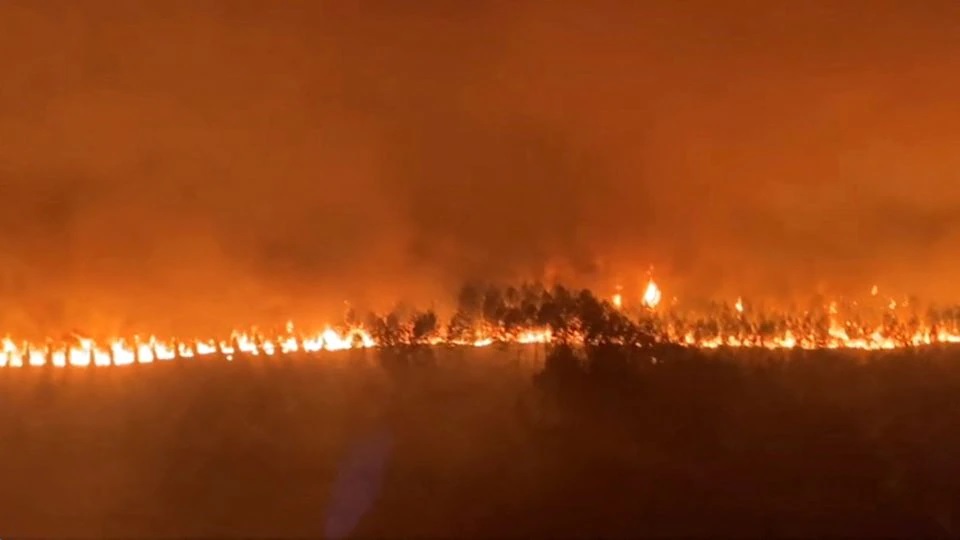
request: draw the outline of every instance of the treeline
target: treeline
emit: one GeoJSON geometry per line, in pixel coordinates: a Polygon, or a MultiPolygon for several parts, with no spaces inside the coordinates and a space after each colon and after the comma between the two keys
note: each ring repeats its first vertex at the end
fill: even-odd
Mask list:
{"type": "Polygon", "coordinates": [[[797,337],[825,344],[831,340],[831,333],[839,324],[850,339],[867,338],[880,327],[884,335],[899,339],[907,346],[912,336],[924,331],[935,334],[940,327],[955,332],[960,324],[960,308],[919,307],[917,301],[895,310],[886,307],[861,305],[854,301],[832,302],[819,298],[803,309],[767,309],[749,304],[745,310],[737,310],[732,304],[711,302],[679,309],[671,305],[662,305],[655,311],[638,306],[622,309],[587,289],[575,290],[559,285],[547,287],[539,283],[527,283],[517,286],[477,283],[470,283],[460,288],[454,313],[445,322],[432,310],[397,309],[387,314],[371,314],[361,321],[379,344],[388,348],[435,343],[442,337],[445,342],[471,342],[480,338],[508,340],[523,331],[533,329],[549,330],[552,342],[562,344],[574,340],[587,346],[609,344],[646,346],[657,342],[671,342],[688,335],[697,341],[723,336],[738,336],[760,342],[783,336],[788,330],[797,337]]]}
{"type": "Polygon", "coordinates": [[[442,323],[435,312],[399,309],[385,315],[369,314],[363,323],[375,340],[384,347],[392,347],[429,344],[442,336],[449,342],[469,342],[484,337],[495,340],[515,336],[523,331],[535,328],[549,331],[553,342],[564,343],[574,339],[587,345],[617,344],[642,346],[652,344],[661,333],[659,321],[651,315],[632,317],[588,290],[571,290],[559,285],[549,288],[537,283],[524,284],[519,287],[475,284],[463,286],[458,294],[456,310],[446,323],[442,323]]]}

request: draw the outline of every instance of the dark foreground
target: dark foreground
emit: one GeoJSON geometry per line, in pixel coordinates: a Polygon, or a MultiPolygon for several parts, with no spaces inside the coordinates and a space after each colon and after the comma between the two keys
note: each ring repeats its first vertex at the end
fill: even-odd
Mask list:
{"type": "Polygon", "coordinates": [[[594,351],[588,361],[557,350],[542,371],[531,350],[425,351],[401,353],[354,351],[312,359],[191,363],[100,369],[6,369],[0,377],[0,536],[141,537],[418,537],[710,535],[801,536],[819,535],[956,536],[960,531],[960,354],[949,350],[906,351],[867,356],[836,352],[781,354],[663,350],[635,353],[612,349],[594,351]]]}

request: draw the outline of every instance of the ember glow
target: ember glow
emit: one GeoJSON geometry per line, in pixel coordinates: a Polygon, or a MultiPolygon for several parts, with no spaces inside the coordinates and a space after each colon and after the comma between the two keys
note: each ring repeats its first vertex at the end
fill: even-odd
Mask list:
{"type": "MultiPolygon", "coordinates": [[[[662,293],[658,284],[651,279],[632,303],[620,288],[606,300],[596,299],[585,290],[576,298],[568,292],[537,292],[531,295],[535,302],[514,308],[535,314],[520,322],[505,316],[500,320],[492,316],[458,313],[453,319],[470,323],[440,327],[434,317],[431,324],[394,322],[387,330],[374,328],[378,323],[327,326],[315,332],[301,331],[289,321],[280,332],[234,331],[229,336],[198,339],[159,338],[154,336],[100,340],[78,335],[32,342],[7,337],[0,341],[0,367],[58,367],[121,366],[216,358],[230,361],[238,357],[274,357],[342,350],[402,346],[487,347],[496,344],[528,345],[562,343],[581,345],[602,342],[624,345],[668,344],[707,349],[723,347],[781,349],[844,349],[881,350],[960,343],[960,310],[930,311],[924,318],[906,310],[910,302],[876,298],[874,308],[867,308],[855,301],[829,301],[819,309],[795,313],[746,309],[743,297],[712,309],[683,311],[661,305],[662,293]],[[641,342],[629,337],[642,327],[650,339],[641,342]]],[[[875,286],[870,290],[871,298],[879,294],[875,286]]]]}

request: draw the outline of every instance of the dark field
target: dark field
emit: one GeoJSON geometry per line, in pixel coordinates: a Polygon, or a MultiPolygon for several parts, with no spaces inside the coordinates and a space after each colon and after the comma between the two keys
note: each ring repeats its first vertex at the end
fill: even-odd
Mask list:
{"type": "Polygon", "coordinates": [[[0,372],[0,534],[6,536],[213,537],[359,536],[363,537],[729,535],[800,536],[818,535],[957,536],[960,516],[960,352],[948,349],[862,354],[833,351],[784,353],[597,348],[585,355],[555,348],[545,366],[543,348],[541,349],[351,351],[304,358],[190,362],[98,369],[7,369],[0,372]]]}

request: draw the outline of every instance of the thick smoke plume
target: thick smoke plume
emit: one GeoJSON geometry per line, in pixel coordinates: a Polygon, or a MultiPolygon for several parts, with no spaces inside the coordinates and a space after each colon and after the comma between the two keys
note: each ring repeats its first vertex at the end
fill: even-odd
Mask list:
{"type": "Polygon", "coordinates": [[[960,6],[955,2],[809,2],[790,6],[765,2],[416,2],[81,2],[4,2],[0,8],[0,197],[0,296],[3,327],[27,333],[90,324],[107,330],[199,328],[284,317],[323,318],[343,312],[345,300],[381,308],[402,299],[448,299],[464,279],[562,278],[601,290],[640,283],[652,263],[660,281],[675,294],[713,296],[866,292],[873,285],[956,301],[960,204],[956,134],[960,88],[960,6]]]}

